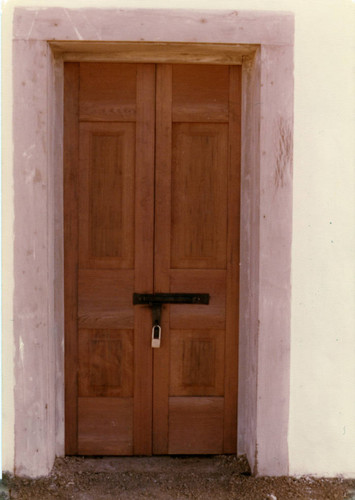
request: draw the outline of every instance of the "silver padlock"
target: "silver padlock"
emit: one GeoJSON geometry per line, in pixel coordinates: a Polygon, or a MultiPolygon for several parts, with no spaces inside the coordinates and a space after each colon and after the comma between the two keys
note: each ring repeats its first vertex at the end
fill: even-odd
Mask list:
{"type": "Polygon", "coordinates": [[[160,348],[161,338],[161,327],[159,324],[155,324],[152,329],[152,338],[151,347],[154,348],[160,348]]]}

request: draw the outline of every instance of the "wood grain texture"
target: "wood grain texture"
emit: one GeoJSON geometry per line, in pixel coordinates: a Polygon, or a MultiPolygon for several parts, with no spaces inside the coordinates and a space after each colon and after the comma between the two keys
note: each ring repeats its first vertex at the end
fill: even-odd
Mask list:
{"type": "Polygon", "coordinates": [[[228,255],[227,278],[227,295],[226,338],[225,389],[224,436],[224,452],[229,453],[236,453],[237,439],[238,356],[239,294],[240,211],[240,169],[241,147],[241,67],[230,67],[229,128],[229,142],[228,187],[228,255]]]}
{"type": "Polygon", "coordinates": [[[155,250],[155,291],[210,293],[211,298],[209,306],[187,305],[170,305],[163,310],[162,317],[164,346],[154,354],[154,453],[171,453],[218,453],[224,451],[224,438],[227,450],[232,450],[235,444],[231,429],[224,429],[225,421],[230,425],[234,418],[233,397],[231,393],[232,378],[236,372],[236,361],[233,357],[233,331],[229,330],[230,353],[225,344],[227,321],[234,314],[227,310],[226,303],[235,310],[235,295],[227,297],[228,293],[232,294],[238,283],[227,289],[227,279],[231,283],[236,277],[233,270],[228,278],[229,260],[238,240],[234,217],[240,210],[230,205],[235,202],[234,190],[238,191],[233,170],[240,167],[229,154],[235,148],[230,144],[236,131],[231,123],[236,109],[230,109],[230,68],[219,68],[215,71],[205,67],[172,67],[165,65],[158,69],[157,85],[157,140],[155,250]],[[205,418],[202,409],[209,411],[206,401],[218,396],[218,411],[205,418]],[[229,391],[229,408],[224,409],[225,390],[229,391]],[[168,447],[166,447],[166,423],[169,422],[168,447]],[[199,443],[193,438],[201,432],[199,443]],[[232,416],[223,415],[231,409],[232,416]],[[195,423],[190,432],[191,418],[195,423]]]}
{"type": "MultiPolygon", "coordinates": [[[[143,64],[110,66],[90,63],[82,66],[83,83],[81,105],[83,120],[80,124],[80,175],[72,174],[76,188],[69,187],[69,209],[77,212],[68,224],[70,241],[77,241],[79,223],[79,272],[70,264],[77,281],[68,288],[69,298],[75,296],[75,330],[78,325],[78,339],[71,340],[75,353],[70,362],[73,371],[67,380],[79,369],[79,395],[75,384],[69,404],[78,405],[73,411],[79,426],[79,447],[72,453],[102,453],[143,455],[175,453],[234,453],[236,448],[237,358],[239,242],[240,101],[240,67],[182,66],[143,64]],[[133,291],[144,293],[163,292],[210,293],[210,305],[165,305],[161,311],[162,340],[160,349],[151,349],[151,309],[132,305],[133,291]],[[89,87],[99,80],[100,68],[109,75],[106,83],[97,83],[97,94],[89,87]],[[128,75],[126,85],[132,87],[116,97],[116,83],[119,91],[123,74],[128,75]],[[133,101],[134,115],[126,112],[133,101]],[[120,436],[113,434],[116,426],[120,436]]],[[[78,160],[78,105],[76,108],[76,144],[69,161],[78,160]]],[[[77,248],[68,252],[78,262],[77,248]]],[[[76,430],[76,421],[69,423],[76,430]]]]}
{"type": "Polygon", "coordinates": [[[132,302],[132,296],[134,289],[134,272],[130,270],[92,269],[79,270],[78,281],[78,290],[79,294],[78,305],[78,325],[83,328],[133,328],[134,324],[134,308],[132,302]]]}
{"type": "Polygon", "coordinates": [[[173,131],[172,183],[171,246],[171,268],[184,268],[194,269],[199,268],[225,269],[226,264],[227,208],[227,176],[228,154],[228,124],[192,124],[180,123],[174,124],[173,131]]]}
{"type": "Polygon", "coordinates": [[[241,65],[243,56],[252,56],[258,46],[250,44],[219,44],[191,43],[141,42],[137,43],[133,42],[103,42],[87,41],[83,42],[77,41],[50,41],[49,44],[54,52],[65,61],[113,62],[142,63],[163,63],[172,64],[176,63],[203,64],[241,65]]]}
{"type": "MultiPolygon", "coordinates": [[[[172,97],[172,65],[158,65],[157,69],[156,84],[156,160],[155,183],[155,244],[154,267],[154,292],[163,292],[169,290],[170,247],[171,190],[171,159],[172,125],[171,115],[172,97]]],[[[162,341],[160,349],[154,350],[153,409],[153,453],[158,454],[168,454],[168,428],[169,410],[168,406],[170,345],[169,326],[169,306],[165,306],[162,311],[162,341]]]]}
{"type": "Polygon", "coordinates": [[[169,454],[217,454],[223,452],[223,398],[213,397],[169,397],[169,454]]]}
{"type": "Polygon", "coordinates": [[[135,123],[81,123],[80,128],[80,183],[79,210],[80,232],[79,262],[81,267],[110,268],[133,268],[134,264],[134,169],[135,123]]]}
{"type": "Polygon", "coordinates": [[[170,385],[169,392],[170,396],[224,396],[224,359],[225,353],[224,340],[225,330],[170,330],[170,337],[171,351],[173,355],[171,359],[170,376],[170,385]]]}
{"type": "Polygon", "coordinates": [[[228,122],[228,96],[229,92],[228,79],[228,66],[194,65],[186,65],[182,64],[173,66],[173,94],[172,117],[174,122],[228,122]]]}
{"type": "Polygon", "coordinates": [[[80,121],[116,121],[120,122],[129,121],[135,121],[136,115],[136,75],[137,67],[133,64],[95,63],[80,63],[80,121]]]}
{"type": "MultiPolygon", "coordinates": [[[[79,229],[80,244],[75,240],[75,251],[80,253],[79,273],[74,275],[79,297],[78,309],[75,313],[75,326],[72,330],[75,350],[70,362],[75,396],[72,400],[74,411],[70,425],[79,425],[79,447],[74,452],[126,454],[151,454],[152,356],[150,344],[151,322],[150,311],[132,307],[132,291],[153,291],[153,257],[154,157],[155,80],[154,65],[83,65],[81,67],[80,96],[76,95],[76,110],[80,102],[81,118],[92,122],[80,122],[80,176],[76,177],[75,196],[79,196],[79,205],[76,198],[74,220],[79,229]],[[114,413],[110,422],[109,412],[120,411],[125,419],[129,412],[125,402],[132,395],[129,424],[117,423],[114,413]],[[79,393],[87,397],[77,399],[76,376],[79,369],[79,393]],[[95,426],[100,414],[108,429],[98,424],[98,431],[95,426]],[[102,412],[95,408],[95,400],[107,410],[102,412]],[[80,364],[77,357],[77,333],[79,337],[80,364]],[[114,446],[106,445],[105,440],[111,438],[114,446]],[[113,427],[117,426],[118,437],[113,435],[113,427]],[[134,106],[134,114],[126,111],[134,106]],[[81,329],[76,333],[76,321],[81,329]],[[133,119],[138,123],[126,123],[133,119]],[[102,442],[98,443],[100,431],[102,442]],[[88,396],[96,395],[88,401],[88,396]]],[[[78,147],[78,116],[76,130],[76,147],[78,147]]],[[[78,159],[77,153],[75,167],[77,173],[78,159]]],[[[76,256],[75,273],[78,266],[78,260],[76,256]]]]}
{"type": "Polygon", "coordinates": [[[79,397],[133,397],[133,330],[95,330],[83,329],[78,331],[79,343],[79,369],[78,392],[79,397]]]}
{"type": "Polygon", "coordinates": [[[76,333],[77,311],[77,278],[78,244],[77,183],[77,168],[79,157],[78,109],[79,87],[79,65],[75,63],[66,63],[64,67],[64,165],[64,261],[65,270],[64,274],[65,312],[65,436],[65,451],[67,455],[77,454],[77,337],[76,333]]]}
{"type": "MultiPolygon", "coordinates": [[[[135,291],[139,293],[153,293],[153,268],[154,188],[155,112],[155,65],[146,65],[138,65],[137,72],[137,113],[136,136],[136,169],[135,224],[135,291]]],[[[135,307],[135,335],[134,416],[134,454],[150,455],[152,451],[152,373],[151,324],[151,313],[149,309],[142,307],[135,307]]]]}
{"type": "Polygon", "coordinates": [[[132,398],[94,398],[78,398],[78,453],[82,455],[132,455],[133,451],[133,402],[132,398]]]}
{"type": "Polygon", "coordinates": [[[170,328],[175,329],[206,329],[210,328],[219,329],[224,329],[226,320],[226,271],[222,270],[198,269],[191,270],[181,269],[183,270],[172,269],[170,272],[170,291],[174,293],[210,293],[210,299],[209,305],[190,305],[188,304],[170,305],[170,328]]]}

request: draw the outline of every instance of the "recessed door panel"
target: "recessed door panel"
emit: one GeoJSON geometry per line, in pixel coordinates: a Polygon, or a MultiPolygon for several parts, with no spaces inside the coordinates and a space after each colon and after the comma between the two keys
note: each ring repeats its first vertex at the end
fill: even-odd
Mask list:
{"type": "Polygon", "coordinates": [[[133,397],[133,330],[86,329],[79,329],[79,368],[78,387],[79,397],[133,397]]]}
{"type": "Polygon", "coordinates": [[[170,396],[223,396],[224,392],[224,361],[225,351],[223,330],[212,330],[207,328],[202,330],[170,330],[170,338],[171,352],[175,354],[171,357],[170,378],[170,385],[169,392],[170,396]]]}
{"type": "Polygon", "coordinates": [[[116,124],[84,122],[80,124],[80,164],[79,183],[81,187],[79,195],[79,222],[80,234],[79,261],[81,267],[110,268],[121,268],[132,269],[134,265],[134,205],[135,123],[116,124]]]}
{"type": "Polygon", "coordinates": [[[99,454],[120,455],[235,453],[236,447],[239,203],[240,114],[240,66],[95,63],[65,63],[65,194],[66,419],[66,453],[71,454],[95,455],[99,454]],[[160,323],[162,335],[160,348],[151,348],[152,312],[148,306],[132,305],[133,293],[204,293],[210,296],[209,304],[164,304],[161,309],[160,323]]]}
{"type": "Polygon", "coordinates": [[[172,128],[172,168],[171,191],[172,195],[171,234],[171,267],[178,269],[186,268],[193,269],[200,268],[225,269],[226,265],[227,204],[228,134],[228,124],[175,123],[172,128]]]}

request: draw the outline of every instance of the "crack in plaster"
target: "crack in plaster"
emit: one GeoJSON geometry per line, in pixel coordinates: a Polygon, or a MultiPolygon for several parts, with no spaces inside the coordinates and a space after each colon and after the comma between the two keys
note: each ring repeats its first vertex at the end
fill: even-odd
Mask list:
{"type": "Polygon", "coordinates": [[[34,17],[27,36],[27,39],[29,39],[31,35],[35,24],[38,16],[38,10],[36,10],[35,13],[34,17]]]}
{"type": "Polygon", "coordinates": [[[290,170],[290,174],[292,174],[292,132],[290,123],[285,117],[279,116],[277,122],[275,129],[277,131],[278,137],[276,147],[276,164],[274,174],[274,183],[276,191],[281,187],[282,189],[286,184],[287,171],[290,170]]]}
{"type": "Polygon", "coordinates": [[[80,41],[84,39],[78,30],[73,21],[68,11],[68,9],[64,9],[64,11],[68,19],[76,34],[80,41]]]}
{"type": "Polygon", "coordinates": [[[85,19],[86,23],[92,27],[96,34],[97,38],[97,40],[102,41],[102,38],[100,33],[97,29],[94,23],[91,22],[88,18],[84,12],[83,11],[82,15],[85,19]]]}
{"type": "Polygon", "coordinates": [[[24,362],[24,343],[22,339],[22,337],[20,337],[19,348],[21,363],[23,366],[24,362]]]}

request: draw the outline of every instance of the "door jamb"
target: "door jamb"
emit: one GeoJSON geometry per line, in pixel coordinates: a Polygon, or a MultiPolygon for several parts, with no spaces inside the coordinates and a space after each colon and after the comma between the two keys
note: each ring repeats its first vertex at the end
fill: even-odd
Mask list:
{"type": "MultiPolygon", "coordinates": [[[[251,60],[259,46],[248,44],[235,46],[231,44],[202,44],[139,42],[119,42],[115,43],[109,42],[48,42],[57,63],[72,62],[96,62],[129,63],[182,64],[242,65],[243,59],[251,60]]],[[[65,450],[70,450],[70,454],[77,454],[71,444],[72,439],[68,440],[68,435],[65,433],[65,450]]],[[[64,375],[65,383],[75,383],[73,376],[74,370],[72,366],[68,377],[67,369],[64,375]]],[[[71,424],[66,432],[72,433],[74,429],[71,424]]],[[[67,403],[65,403],[64,413],[65,413],[67,403]]],[[[239,317],[239,303],[238,305],[238,319],[239,317]]],[[[70,288],[70,294],[74,291],[70,288]]],[[[239,168],[241,162],[240,157],[239,168]]]]}

